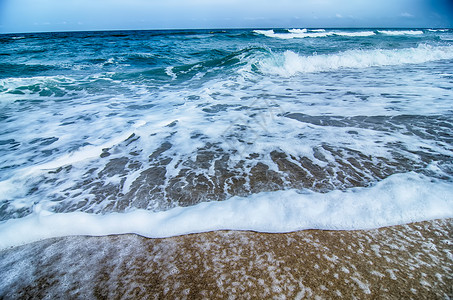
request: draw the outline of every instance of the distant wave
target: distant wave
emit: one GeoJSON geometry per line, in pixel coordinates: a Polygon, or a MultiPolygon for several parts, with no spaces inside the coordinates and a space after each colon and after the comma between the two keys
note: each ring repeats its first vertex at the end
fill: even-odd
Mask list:
{"type": "MultiPolygon", "coordinates": [[[[267,37],[274,38],[284,39],[305,38],[312,38],[321,37],[336,36],[359,37],[364,37],[376,35],[376,33],[392,36],[417,35],[421,35],[425,32],[421,30],[397,30],[359,31],[347,31],[335,30],[327,31],[323,29],[307,30],[309,29],[289,29],[286,33],[282,32],[276,32],[273,30],[254,30],[254,33],[263,35],[267,37]]],[[[441,29],[436,30],[430,29],[428,31],[435,32],[444,32],[449,30],[441,29]]]]}
{"type": "Polygon", "coordinates": [[[361,32],[333,32],[334,35],[342,36],[359,37],[371,36],[375,35],[375,32],[373,31],[363,31],[361,32]]]}
{"type": "Polygon", "coordinates": [[[378,30],[378,32],[382,34],[398,36],[401,35],[420,35],[424,33],[423,31],[419,30],[378,30]]]}
{"type": "Polygon", "coordinates": [[[261,71],[265,73],[274,74],[284,76],[291,76],[300,73],[320,72],[336,70],[342,68],[363,68],[380,66],[410,64],[413,63],[421,63],[445,59],[453,59],[453,46],[440,46],[436,47],[427,45],[421,45],[415,48],[410,48],[391,50],[351,50],[334,54],[323,55],[303,56],[289,50],[279,54],[275,54],[270,57],[264,59],[258,63],[261,71]]]}
{"type": "Polygon", "coordinates": [[[309,29],[289,29],[287,33],[277,33],[273,30],[254,30],[255,33],[263,35],[268,37],[275,38],[283,39],[306,38],[312,38],[334,36],[362,37],[375,35],[375,31],[356,31],[358,32],[350,31],[327,31],[323,29],[307,30],[309,29]]]}
{"type": "Polygon", "coordinates": [[[318,37],[325,37],[331,35],[332,35],[332,33],[323,31],[309,32],[305,29],[292,29],[287,31],[289,32],[287,33],[275,33],[274,30],[255,30],[254,32],[258,34],[261,34],[267,37],[274,38],[285,39],[302,38],[313,37],[311,38],[318,37]]]}

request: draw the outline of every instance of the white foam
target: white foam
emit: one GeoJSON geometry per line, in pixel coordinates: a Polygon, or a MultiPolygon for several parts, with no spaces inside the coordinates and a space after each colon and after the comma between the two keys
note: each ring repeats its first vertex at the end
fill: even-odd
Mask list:
{"type": "Polygon", "coordinates": [[[376,35],[374,31],[370,31],[352,32],[345,32],[337,31],[333,34],[340,36],[357,37],[364,37],[376,35]]]}
{"type": "Polygon", "coordinates": [[[272,30],[254,30],[254,32],[260,34],[273,38],[285,39],[304,38],[312,38],[332,36],[332,35],[354,37],[363,37],[376,35],[374,31],[359,31],[355,32],[345,31],[325,31],[324,29],[312,30],[308,31],[307,29],[289,29],[287,33],[276,33],[272,30]]]}
{"type": "Polygon", "coordinates": [[[291,29],[287,31],[291,32],[289,33],[307,33],[307,29],[291,29]]]}
{"type": "Polygon", "coordinates": [[[332,32],[319,31],[315,32],[309,32],[308,33],[306,29],[292,29],[287,33],[276,33],[272,30],[254,30],[255,33],[261,34],[271,38],[287,39],[302,38],[307,38],[324,37],[329,36],[335,34],[332,32]]]}
{"type": "Polygon", "coordinates": [[[171,66],[166,68],[165,69],[165,73],[173,79],[171,80],[175,80],[177,79],[177,75],[173,72],[173,67],[171,66]]]}
{"type": "Polygon", "coordinates": [[[33,214],[20,219],[13,219],[0,223],[0,249],[48,238],[72,235],[101,235],[135,233],[148,237],[159,238],[217,230],[250,230],[273,233],[286,232],[307,229],[323,229],[344,230],[367,229],[432,219],[453,217],[453,183],[438,181],[416,173],[396,174],[368,188],[355,188],[344,191],[336,190],[325,194],[312,192],[301,193],[296,190],[265,192],[245,197],[234,197],[222,202],[207,202],[184,208],[180,207],[161,212],[138,210],[126,213],[114,213],[99,215],[78,212],[68,213],[54,213],[36,208],[33,214]]]}
{"type": "MultiPolygon", "coordinates": [[[[61,83],[74,83],[76,79],[65,76],[59,75],[54,76],[45,76],[23,77],[17,77],[5,78],[0,80],[0,86],[3,86],[6,90],[12,91],[17,88],[23,86],[27,86],[37,84],[51,85],[53,84],[57,85],[61,83]]],[[[26,90],[22,90],[23,93],[31,93],[26,90]]]]}
{"type": "Polygon", "coordinates": [[[453,59],[453,46],[437,46],[421,45],[415,48],[410,48],[391,50],[351,50],[334,54],[323,55],[303,56],[297,54],[291,51],[286,51],[281,54],[276,54],[259,62],[262,72],[273,74],[284,76],[291,76],[300,73],[305,73],[331,71],[343,68],[363,68],[381,66],[409,64],[414,63],[414,64],[445,59],[453,59]]]}
{"type": "Polygon", "coordinates": [[[378,30],[378,32],[382,34],[398,36],[399,35],[420,35],[424,33],[423,31],[419,30],[378,30]]]}
{"type": "Polygon", "coordinates": [[[269,35],[274,34],[274,31],[272,30],[255,30],[252,32],[259,34],[265,35],[269,35]]]}

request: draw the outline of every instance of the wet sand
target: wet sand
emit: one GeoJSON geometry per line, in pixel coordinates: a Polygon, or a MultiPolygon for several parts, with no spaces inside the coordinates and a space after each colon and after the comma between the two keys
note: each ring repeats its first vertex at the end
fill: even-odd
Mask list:
{"type": "Polygon", "coordinates": [[[74,299],[294,299],[316,298],[333,299],[450,299],[453,295],[453,218],[361,231],[330,231],[312,230],[281,234],[269,234],[250,232],[224,231],[197,234],[161,239],[150,239],[131,234],[126,235],[99,237],[68,237],[51,239],[0,251],[0,299],[55,299],[59,298],[74,299]]]}

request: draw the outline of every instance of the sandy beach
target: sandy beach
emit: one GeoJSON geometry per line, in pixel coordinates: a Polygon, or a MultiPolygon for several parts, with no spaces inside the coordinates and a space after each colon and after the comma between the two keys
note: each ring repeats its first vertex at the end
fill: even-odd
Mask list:
{"type": "Polygon", "coordinates": [[[50,239],[0,251],[0,268],[3,277],[0,283],[0,299],[7,299],[185,299],[352,299],[450,299],[453,295],[453,219],[444,219],[363,231],[330,231],[312,230],[281,234],[270,234],[250,232],[224,231],[197,234],[161,239],[149,239],[134,235],[94,237],[79,236],[50,239]]]}

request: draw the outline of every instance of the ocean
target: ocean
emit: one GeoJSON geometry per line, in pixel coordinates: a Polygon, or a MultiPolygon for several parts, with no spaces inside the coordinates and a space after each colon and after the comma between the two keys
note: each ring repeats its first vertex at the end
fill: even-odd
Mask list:
{"type": "Polygon", "coordinates": [[[354,230],[374,228],[453,216],[453,29],[296,29],[242,30],[215,30],[127,31],[9,34],[0,35],[0,249],[49,238],[72,235],[98,235],[134,233],[149,237],[164,237],[223,229],[250,230],[261,232],[288,232],[306,229],[354,230]]]}

